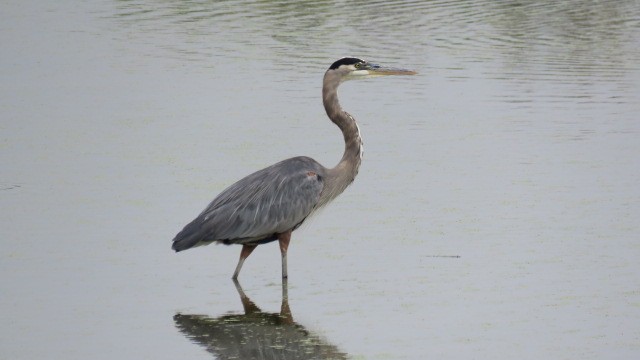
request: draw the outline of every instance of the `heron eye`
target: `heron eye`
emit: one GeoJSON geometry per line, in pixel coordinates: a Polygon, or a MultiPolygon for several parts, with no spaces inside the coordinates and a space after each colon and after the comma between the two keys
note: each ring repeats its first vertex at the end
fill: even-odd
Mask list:
{"type": "Polygon", "coordinates": [[[357,63],[354,65],[356,69],[360,69],[361,68],[363,64],[361,63],[357,63]]]}

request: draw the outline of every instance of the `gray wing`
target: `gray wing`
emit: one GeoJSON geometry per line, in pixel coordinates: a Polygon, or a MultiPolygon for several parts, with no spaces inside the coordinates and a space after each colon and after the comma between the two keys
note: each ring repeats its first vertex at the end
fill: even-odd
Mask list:
{"type": "Polygon", "coordinates": [[[313,159],[306,157],[295,157],[278,163],[247,176],[229,187],[213,200],[201,214],[176,235],[172,248],[177,251],[185,250],[194,246],[215,241],[222,241],[232,243],[249,243],[264,240],[273,240],[275,235],[297,227],[313,210],[317,204],[324,185],[324,168],[313,159]]]}

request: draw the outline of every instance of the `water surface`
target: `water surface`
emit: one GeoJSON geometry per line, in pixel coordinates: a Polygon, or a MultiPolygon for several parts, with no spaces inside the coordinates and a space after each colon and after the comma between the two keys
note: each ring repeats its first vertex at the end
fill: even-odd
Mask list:
{"type": "Polygon", "coordinates": [[[283,356],[321,358],[391,359],[462,358],[629,359],[640,353],[639,191],[640,154],[640,11],[635,1],[459,1],[133,1],[4,3],[0,24],[2,44],[0,103],[0,237],[4,250],[0,258],[0,357],[15,359],[113,359],[164,358],[206,359],[237,355],[251,339],[255,357],[283,356]],[[323,113],[320,97],[322,73],[336,58],[352,54],[381,64],[415,69],[420,75],[345,83],[341,89],[341,103],[359,122],[365,144],[364,162],[355,183],[321,214],[295,233],[290,247],[288,296],[283,299],[278,247],[270,244],[255,251],[242,269],[240,294],[230,279],[240,248],[213,245],[176,255],[170,251],[170,239],[220,191],[246,174],[293,155],[309,155],[329,167],[339,162],[343,138],[323,113]]]}

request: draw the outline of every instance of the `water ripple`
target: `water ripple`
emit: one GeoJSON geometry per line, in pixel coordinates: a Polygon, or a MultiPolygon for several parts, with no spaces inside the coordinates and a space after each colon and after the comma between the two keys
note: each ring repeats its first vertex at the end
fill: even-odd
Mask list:
{"type": "MultiPolygon", "coordinates": [[[[640,51],[636,44],[640,35],[640,12],[635,1],[613,1],[589,2],[574,0],[561,2],[549,1],[422,1],[288,1],[268,2],[253,0],[210,2],[189,1],[183,2],[117,1],[113,18],[121,24],[120,35],[133,45],[156,46],[150,52],[157,52],[157,43],[165,54],[152,55],[209,63],[216,59],[245,61],[258,58],[271,61],[276,68],[287,69],[298,65],[326,66],[327,60],[347,54],[362,56],[384,62],[399,62],[431,72],[445,72],[448,79],[457,82],[476,77],[510,83],[549,82],[559,84],[572,84],[578,92],[586,84],[617,82],[620,88],[631,88],[636,80],[628,75],[640,70],[640,51]]],[[[617,93],[600,101],[621,101],[617,93]]],[[[549,97],[563,96],[563,92],[551,91],[549,97]]]]}

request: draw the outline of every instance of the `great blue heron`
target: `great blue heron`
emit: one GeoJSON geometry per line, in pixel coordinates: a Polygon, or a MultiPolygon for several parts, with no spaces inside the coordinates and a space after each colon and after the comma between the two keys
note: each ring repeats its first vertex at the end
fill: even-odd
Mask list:
{"type": "Polygon", "coordinates": [[[287,159],[251,174],[230,186],[219,195],[191,222],[174,237],[172,248],[176,252],[214,242],[226,244],[239,244],[244,245],[232,279],[237,279],[245,260],[258,245],[278,240],[282,259],[282,278],[287,279],[287,253],[292,231],[298,228],[312,213],[325,205],[342,193],[353,181],[358,172],[362,156],[362,140],[355,119],[341,108],[337,95],[337,88],[343,81],[389,75],[414,75],[413,71],[385,67],[352,57],[345,57],[334,62],[324,74],[322,94],[324,107],[328,116],[340,129],[344,135],[345,147],[343,157],[334,168],[326,168],[311,158],[302,156],[287,159]]]}

